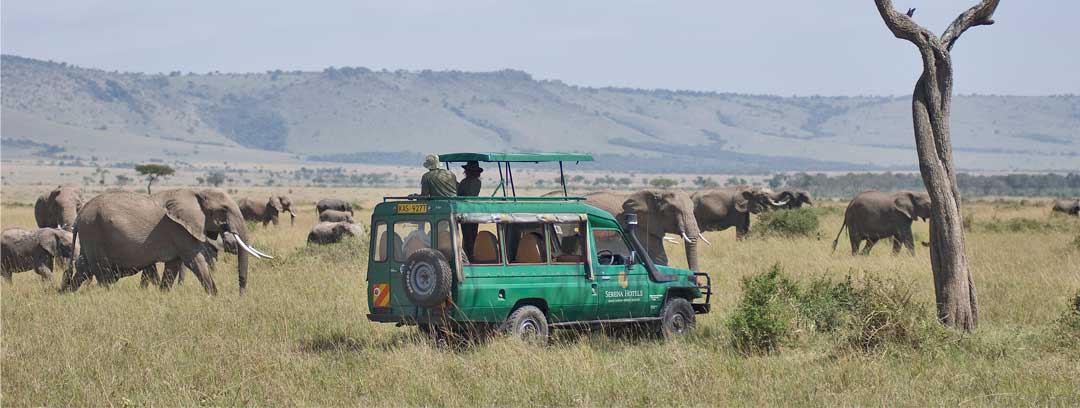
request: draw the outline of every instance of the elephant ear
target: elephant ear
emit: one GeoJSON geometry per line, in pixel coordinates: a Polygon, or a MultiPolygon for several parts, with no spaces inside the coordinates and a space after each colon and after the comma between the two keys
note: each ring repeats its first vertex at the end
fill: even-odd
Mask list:
{"type": "Polygon", "coordinates": [[[748,190],[744,190],[737,193],[734,199],[735,203],[735,210],[741,213],[745,213],[749,211],[750,200],[754,199],[753,198],[753,192],[748,190]]]}
{"type": "Polygon", "coordinates": [[[53,257],[57,257],[60,255],[59,250],[59,245],[60,236],[51,228],[49,229],[41,229],[40,232],[36,238],[39,246],[53,257]]]}
{"type": "Polygon", "coordinates": [[[811,198],[809,193],[804,191],[800,191],[796,194],[798,195],[798,199],[802,202],[813,206],[813,202],[811,198]]]}
{"type": "Polygon", "coordinates": [[[205,224],[206,216],[203,211],[203,198],[197,194],[186,191],[181,191],[170,195],[164,202],[166,214],[170,219],[178,224],[188,231],[193,237],[201,242],[205,242],[206,237],[205,228],[205,224]]]}
{"type": "Polygon", "coordinates": [[[894,208],[906,217],[914,221],[916,217],[914,210],[914,204],[910,194],[900,194],[894,201],[894,208]]]}

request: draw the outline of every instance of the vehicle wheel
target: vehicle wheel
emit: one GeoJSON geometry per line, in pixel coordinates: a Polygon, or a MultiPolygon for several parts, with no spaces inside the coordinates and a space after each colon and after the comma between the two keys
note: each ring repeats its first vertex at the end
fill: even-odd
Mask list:
{"type": "Polygon", "coordinates": [[[695,319],[695,315],[690,302],[683,298],[679,297],[672,297],[667,300],[661,310],[660,332],[666,340],[682,336],[692,331],[696,323],[695,319]]]}
{"type": "Polygon", "coordinates": [[[405,293],[412,303],[425,307],[434,307],[444,302],[449,296],[452,283],[452,271],[448,262],[442,253],[436,250],[428,248],[423,248],[410,255],[402,266],[402,282],[405,293]]]}
{"type": "Polygon", "coordinates": [[[530,343],[541,344],[546,344],[549,336],[549,328],[547,319],[545,315],[539,308],[529,305],[525,305],[514,310],[507,319],[502,328],[503,332],[513,337],[519,338],[530,343]]]}

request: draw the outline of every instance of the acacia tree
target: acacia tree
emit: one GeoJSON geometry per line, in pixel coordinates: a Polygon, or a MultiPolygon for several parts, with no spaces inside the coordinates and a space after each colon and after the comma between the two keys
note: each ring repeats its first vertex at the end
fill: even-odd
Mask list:
{"type": "Polygon", "coordinates": [[[139,174],[145,176],[148,183],[147,188],[147,193],[151,195],[151,185],[157,180],[174,174],[175,170],[166,165],[156,164],[144,164],[142,165],[138,165],[134,168],[139,174]]]}
{"type": "Polygon", "coordinates": [[[913,8],[905,14],[894,10],[891,0],[875,0],[879,12],[889,30],[898,38],[912,42],[920,51],[924,71],[914,87],[912,105],[914,132],[920,169],[926,188],[933,202],[930,225],[930,250],[938,317],[944,325],[970,331],[976,327],[978,315],[975,286],[967,264],[965,242],[958,189],[951,148],[949,124],[953,79],[953,72],[950,51],[963,32],[974,26],[994,24],[992,16],[1000,0],[983,0],[957,17],[940,37],[912,20],[913,8]]]}

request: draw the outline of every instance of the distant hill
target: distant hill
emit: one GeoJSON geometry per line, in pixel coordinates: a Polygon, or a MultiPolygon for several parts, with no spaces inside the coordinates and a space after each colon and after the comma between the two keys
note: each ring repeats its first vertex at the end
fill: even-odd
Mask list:
{"type": "MultiPolygon", "coordinates": [[[[413,163],[424,152],[471,151],[562,151],[595,153],[601,160],[590,166],[614,170],[704,172],[737,172],[915,169],[909,97],[788,97],[683,91],[579,87],[556,81],[537,81],[525,72],[507,70],[494,72],[372,71],[365,68],[329,68],[321,72],[272,72],[241,74],[147,74],[111,72],[6,55],[2,56],[2,110],[0,114],[3,158],[71,157],[126,161],[156,159],[194,163],[237,162],[300,163],[313,160],[392,164],[413,163]]],[[[958,166],[966,170],[1074,170],[1080,168],[1080,96],[962,96],[955,97],[952,127],[958,166]]]]}

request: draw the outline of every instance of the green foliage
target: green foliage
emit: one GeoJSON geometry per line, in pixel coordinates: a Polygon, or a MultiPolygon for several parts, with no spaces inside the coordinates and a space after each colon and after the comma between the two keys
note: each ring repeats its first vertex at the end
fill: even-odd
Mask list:
{"type": "Polygon", "coordinates": [[[148,177],[152,176],[156,178],[173,175],[176,171],[167,165],[149,163],[151,164],[144,164],[135,166],[135,170],[140,174],[148,177]]]}
{"type": "Polygon", "coordinates": [[[806,290],[798,294],[800,312],[810,325],[812,330],[822,332],[830,332],[843,325],[845,321],[857,304],[858,296],[850,274],[843,281],[833,282],[830,278],[823,276],[812,278],[806,290]]]}
{"type": "Polygon", "coordinates": [[[701,188],[715,188],[720,186],[719,182],[716,181],[711,178],[705,178],[699,175],[693,182],[696,187],[701,188]]]}
{"type": "Polygon", "coordinates": [[[777,351],[783,342],[788,339],[792,331],[792,322],[796,315],[796,310],[792,301],[797,295],[797,286],[784,275],[779,264],[775,264],[764,273],[744,277],[741,281],[743,295],[738,304],[735,311],[728,321],[727,326],[731,333],[732,346],[745,353],[769,353],[777,351]]]}
{"type": "Polygon", "coordinates": [[[996,233],[1042,232],[1067,231],[1076,227],[1074,220],[1063,217],[1052,217],[1048,220],[1044,221],[1030,218],[1016,217],[1018,218],[1000,219],[995,218],[984,222],[975,222],[976,228],[981,231],[996,233]]]}
{"type": "Polygon", "coordinates": [[[1064,341],[1069,343],[1080,344],[1080,290],[1079,288],[1069,301],[1069,305],[1059,318],[1057,322],[1061,329],[1060,336],[1064,341]]]}
{"type": "Polygon", "coordinates": [[[211,171],[205,178],[206,183],[215,187],[220,187],[226,180],[226,174],[222,171],[211,171]]]}
{"type": "MultiPolygon", "coordinates": [[[[823,173],[799,173],[791,176],[779,177],[775,176],[770,182],[770,188],[779,189],[782,181],[784,188],[807,190],[820,197],[850,197],[867,190],[893,191],[902,190],[923,191],[925,187],[919,174],[899,173],[852,173],[836,176],[830,176],[823,173]]],[[[991,196],[1073,196],[1080,195],[1080,173],[1072,173],[1067,175],[1051,174],[974,175],[966,173],[957,174],[957,183],[963,195],[968,197],[991,196]]]]}
{"type": "Polygon", "coordinates": [[[916,300],[914,285],[894,279],[882,279],[869,276],[855,289],[853,307],[848,319],[845,337],[848,345],[866,351],[874,351],[890,346],[897,346],[919,348],[946,335],[945,328],[932,318],[927,304],[916,300]]]}
{"type": "Polygon", "coordinates": [[[649,185],[655,188],[664,189],[668,189],[676,186],[679,183],[675,180],[671,179],[662,177],[658,177],[650,180],[649,185]]]}
{"type": "Polygon", "coordinates": [[[765,212],[759,215],[757,223],[751,230],[751,234],[761,236],[777,236],[782,237],[813,236],[818,233],[819,223],[817,212],[810,208],[797,208],[799,209],[782,210],[765,212]]]}

